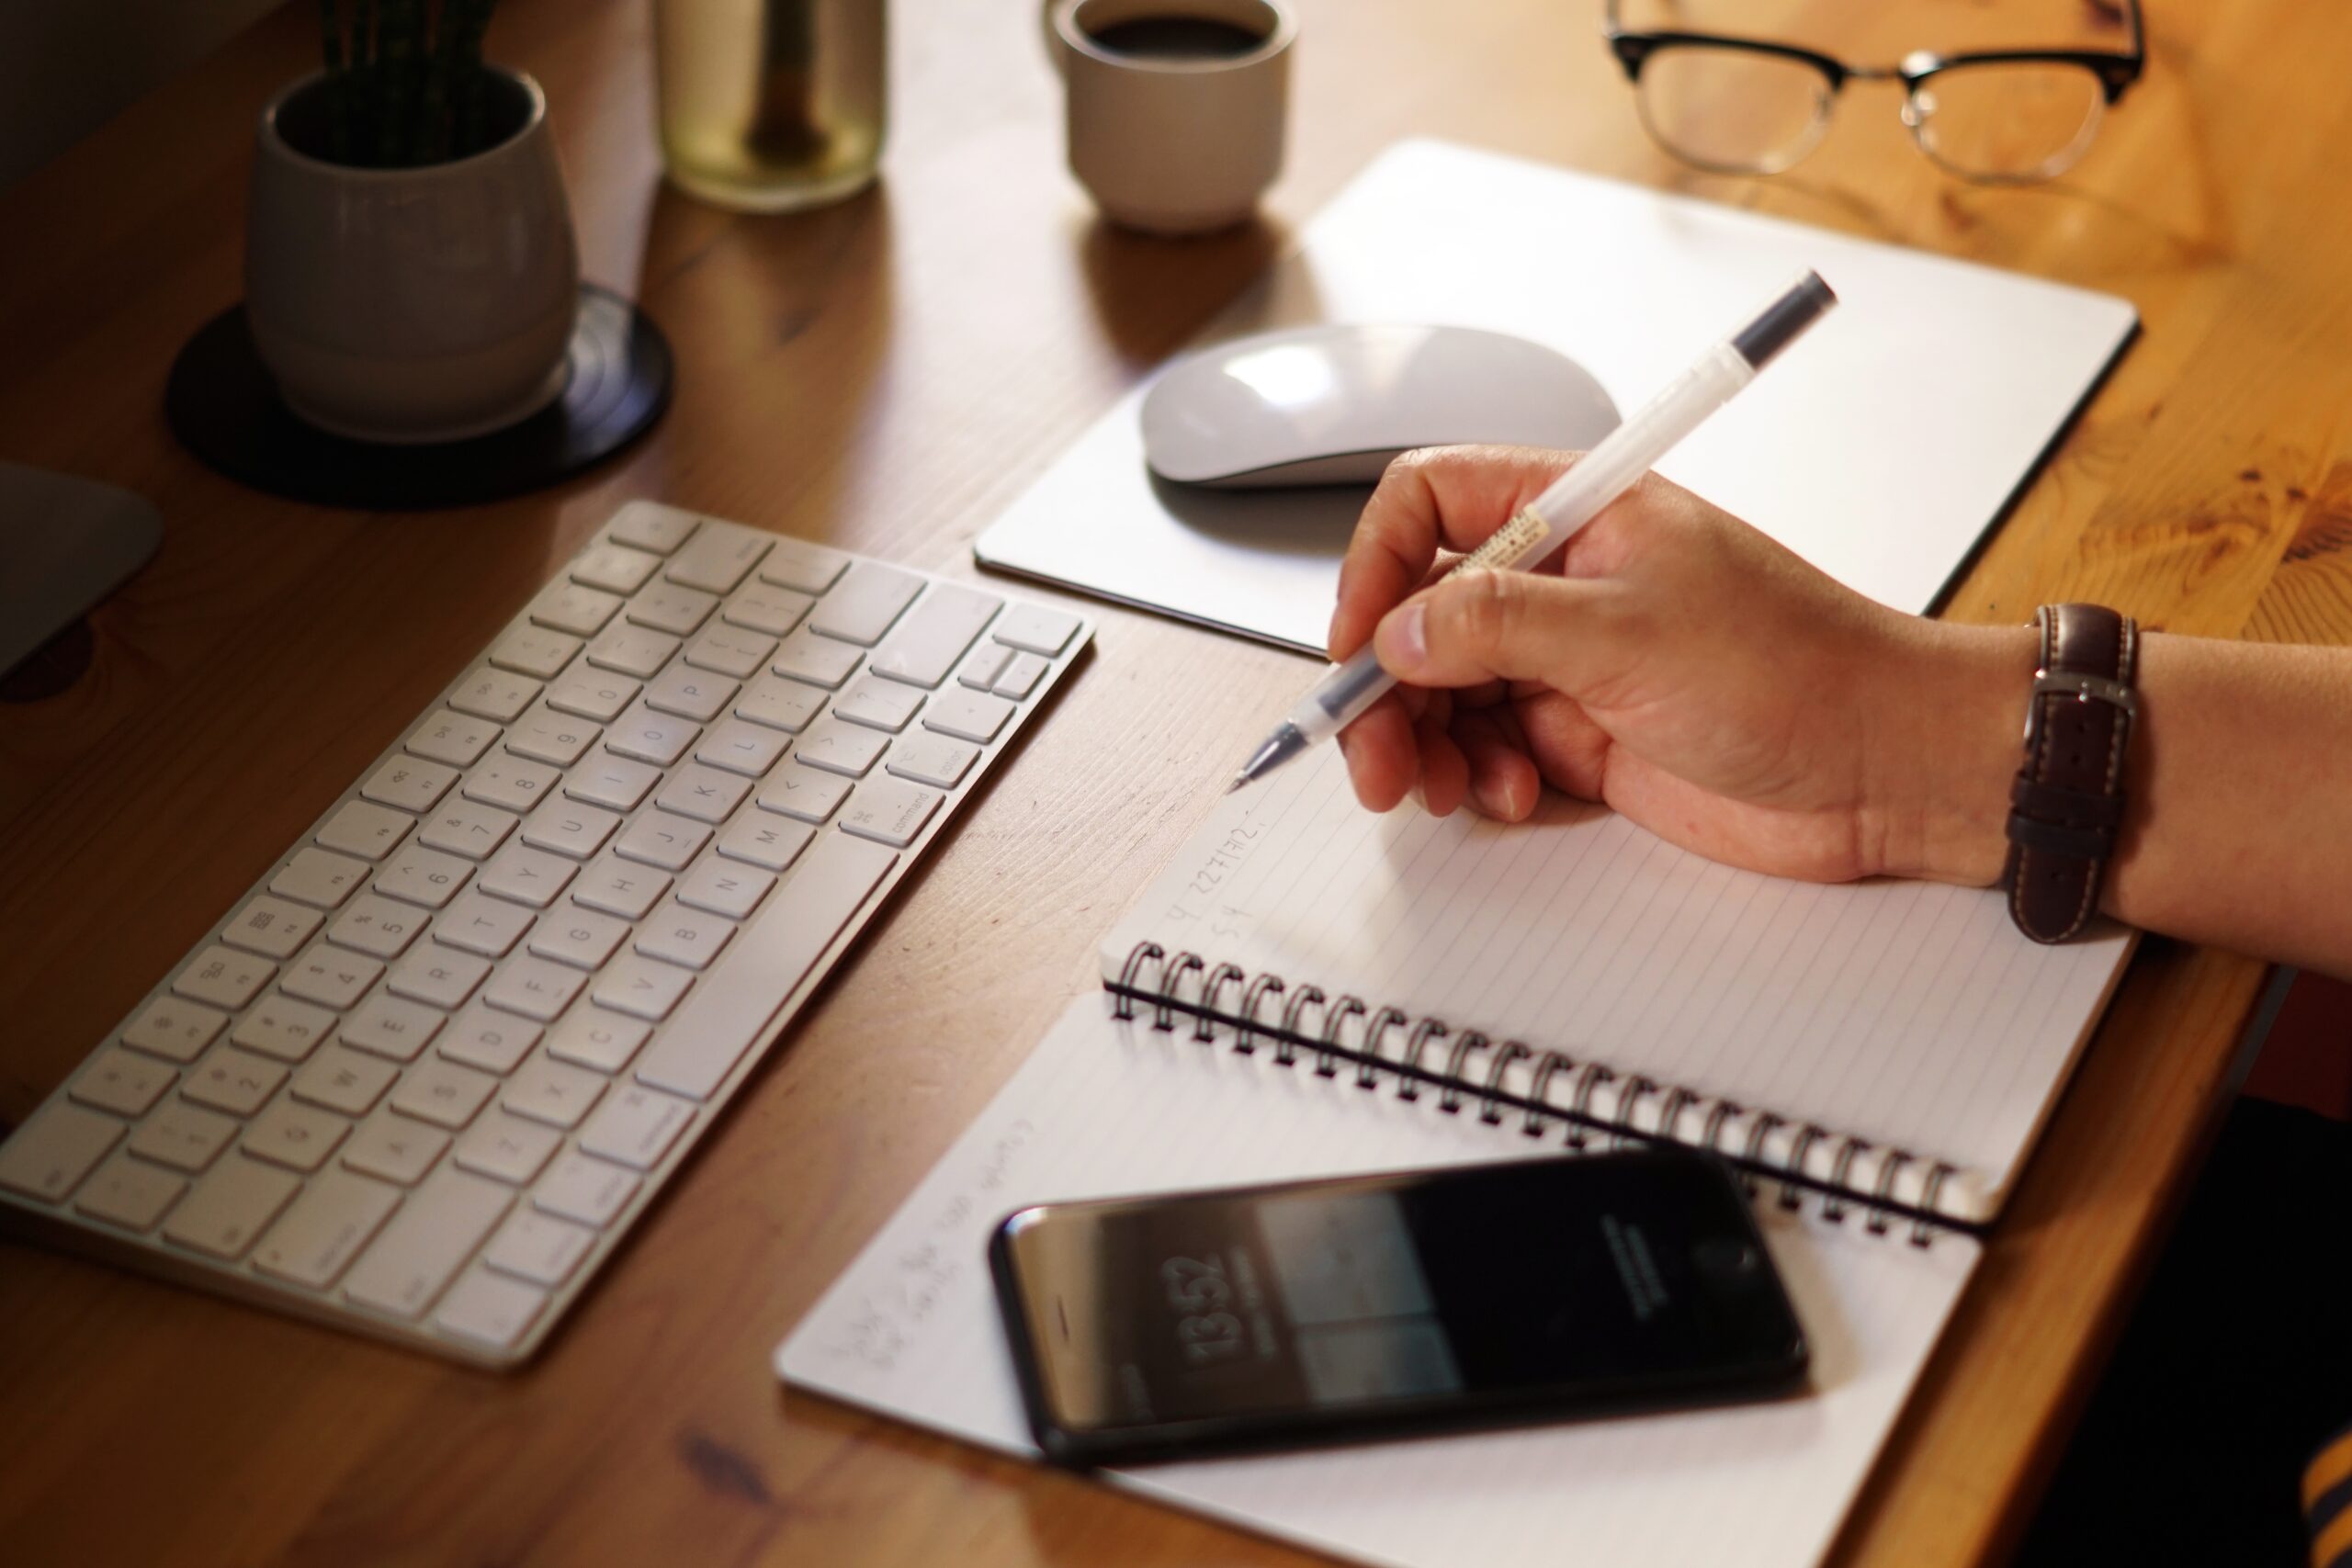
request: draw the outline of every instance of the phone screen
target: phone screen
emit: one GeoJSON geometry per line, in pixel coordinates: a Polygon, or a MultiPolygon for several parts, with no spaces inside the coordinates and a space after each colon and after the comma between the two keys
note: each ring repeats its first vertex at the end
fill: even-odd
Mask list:
{"type": "Polygon", "coordinates": [[[1005,1222],[996,1258],[1033,1406],[1048,1450],[1167,1446],[1192,1452],[1215,1443],[1357,1426],[1373,1415],[1410,1426],[1490,1410],[1687,1401],[1694,1394],[1801,1377],[1804,1343],[1736,1181],[1718,1162],[1672,1152],[1645,1152],[1023,1211],[1005,1222]]]}

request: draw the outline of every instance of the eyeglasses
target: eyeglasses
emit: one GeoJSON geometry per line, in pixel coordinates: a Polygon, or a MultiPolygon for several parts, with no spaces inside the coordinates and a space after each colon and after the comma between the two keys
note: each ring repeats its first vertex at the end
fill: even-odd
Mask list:
{"type": "Polygon", "coordinates": [[[1676,158],[1710,172],[1769,175],[1792,167],[1817,146],[1827,130],[1837,96],[1848,81],[1900,81],[1905,92],[1901,117],[1921,152],[1949,173],[1977,183],[2017,186],[2049,179],[2072,168],[2093,140],[2104,113],[2143,73],[2146,53],[2140,0],[2123,0],[2127,50],[2021,50],[1957,53],[1912,52],[1895,66],[1858,66],[1805,48],[1753,39],[1701,32],[1626,30],[1620,23],[1621,0],[1606,0],[1605,38],[1634,88],[1638,114],[1652,138],[1676,158]]]}

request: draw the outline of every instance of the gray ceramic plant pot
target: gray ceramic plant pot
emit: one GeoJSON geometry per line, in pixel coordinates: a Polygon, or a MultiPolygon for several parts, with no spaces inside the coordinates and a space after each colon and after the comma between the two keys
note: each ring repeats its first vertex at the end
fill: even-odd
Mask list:
{"type": "Polygon", "coordinates": [[[252,182],[245,268],[246,310],[257,348],[294,412],[331,432],[377,442],[433,443],[487,434],[530,416],[561,394],[578,296],[577,247],[541,89],[528,75],[495,73],[493,118],[514,129],[489,150],[449,163],[412,169],[355,168],[301,152],[319,141],[307,130],[320,112],[322,77],[314,75],[283,92],[261,116],[252,182]]]}

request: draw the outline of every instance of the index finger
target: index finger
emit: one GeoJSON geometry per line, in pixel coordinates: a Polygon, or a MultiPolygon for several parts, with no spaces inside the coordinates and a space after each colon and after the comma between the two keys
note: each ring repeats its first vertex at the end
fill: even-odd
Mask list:
{"type": "Polygon", "coordinates": [[[1423,585],[1440,545],[1464,552],[1474,548],[1559,477],[1577,455],[1539,448],[1485,446],[1425,448],[1403,454],[1386,468],[1357,525],[1340,570],[1337,606],[1329,631],[1329,653],[1335,661],[1349,658],[1367,641],[1381,617],[1423,585]]]}

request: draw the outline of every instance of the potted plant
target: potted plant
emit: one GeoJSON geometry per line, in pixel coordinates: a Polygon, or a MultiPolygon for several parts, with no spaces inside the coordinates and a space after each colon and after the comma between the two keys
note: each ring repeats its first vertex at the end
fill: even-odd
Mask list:
{"type": "Polygon", "coordinates": [[[530,77],[484,64],[481,42],[495,0],[321,0],[324,68],[282,92],[262,114],[252,184],[245,265],[246,313],[256,348],[297,415],[334,433],[379,442],[435,443],[485,434],[529,416],[561,394],[578,296],[578,254],[542,91],[530,77]]]}

